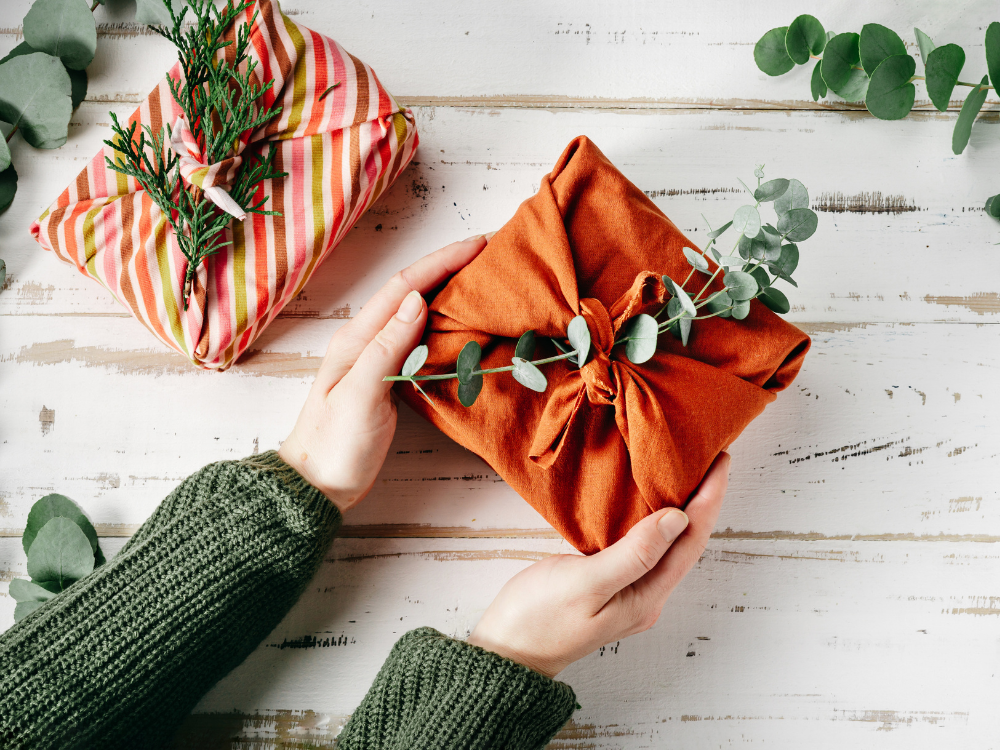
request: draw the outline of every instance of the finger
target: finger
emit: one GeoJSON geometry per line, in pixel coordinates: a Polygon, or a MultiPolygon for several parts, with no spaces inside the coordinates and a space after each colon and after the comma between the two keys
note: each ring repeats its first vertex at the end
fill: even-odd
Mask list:
{"type": "Polygon", "coordinates": [[[676,586],[699,560],[705,549],[718,518],[727,488],[731,456],[723,451],[715,460],[685,509],[691,523],[652,570],[634,585],[635,593],[659,612],[676,586]]]}
{"type": "Polygon", "coordinates": [[[672,543],[688,524],[687,516],[679,509],[669,509],[652,514],[634,525],[624,537],[614,544],[586,559],[586,565],[590,568],[588,572],[594,593],[599,596],[599,607],[603,605],[619,591],[644,576],[657,565],[672,543]]]}
{"type": "Polygon", "coordinates": [[[330,390],[354,364],[365,348],[388,323],[396,313],[406,295],[415,290],[422,295],[433,289],[476,257],[487,246],[483,235],[451,244],[420,259],[394,276],[364,305],[356,316],[333,336],[317,377],[317,383],[330,390]]]}
{"type": "Polygon", "coordinates": [[[427,317],[426,303],[415,289],[405,296],[397,311],[364,349],[355,364],[340,382],[349,388],[356,406],[364,412],[373,408],[387,397],[393,383],[383,381],[384,376],[397,374],[407,357],[420,340],[427,317]]]}

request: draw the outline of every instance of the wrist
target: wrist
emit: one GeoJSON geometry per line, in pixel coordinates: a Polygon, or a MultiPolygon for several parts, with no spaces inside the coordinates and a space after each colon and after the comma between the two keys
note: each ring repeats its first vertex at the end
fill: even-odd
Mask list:
{"type": "Polygon", "coordinates": [[[293,435],[283,442],[277,451],[280,458],[312,486],[318,490],[343,513],[354,504],[344,491],[323,480],[322,468],[317,466],[311,455],[300,445],[293,435]]]}
{"type": "Polygon", "coordinates": [[[466,639],[467,643],[498,655],[550,678],[554,678],[564,668],[549,660],[541,659],[523,652],[507,643],[497,639],[491,638],[488,634],[479,632],[478,628],[466,639]]]}

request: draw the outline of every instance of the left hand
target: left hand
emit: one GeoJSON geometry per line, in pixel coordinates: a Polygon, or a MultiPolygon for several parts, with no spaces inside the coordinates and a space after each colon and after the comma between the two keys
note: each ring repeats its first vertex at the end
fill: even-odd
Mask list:
{"type": "Polygon", "coordinates": [[[382,381],[385,376],[398,374],[406,357],[420,341],[427,318],[427,307],[422,297],[476,257],[486,246],[486,237],[481,235],[448,246],[421,259],[394,276],[357,314],[332,337],[316,378],[292,432],[279,449],[279,456],[322,492],[343,512],[367,496],[385,459],[397,422],[396,406],[389,394],[393,383],[382,381]]]}

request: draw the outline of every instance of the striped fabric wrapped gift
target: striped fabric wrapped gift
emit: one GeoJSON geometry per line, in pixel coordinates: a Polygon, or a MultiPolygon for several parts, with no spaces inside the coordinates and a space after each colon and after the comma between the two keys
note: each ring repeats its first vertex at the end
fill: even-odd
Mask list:
{"type": "MultiPolygon", "coordinates": [[[[396,178],[412,158],[418,141],[413,114],[399,105],[381,85],[372,69],[327,37],[310,30],[282,15],[275,0],[258,0],[237,23],[248,24],[257,10],[251,31],[252,54],[258,61],[257,74],[275,84],[263,97],[263,106],[280,105],[281,112],[247,138],[243,149],[277,149],[273,167],[288,176],[260,183],[255,200],[268,195],[266,209],[280,212],[281,216],[248,215],[244,222],[234,219],[226,231],[229,244],[199,267],[187,310],[183,304],[183,287],[187,264],[170,226],[156,204],[133,179],[106,168],[105,157],[115,157],[107,145],[30,229],[40,245],[101,284],[158,338],[204,369],[225,370],[238,358],[287,303],[299,293],[320,262],[328,256],[363,213],[396,178]]],[[[165,123],[173,124],[180,113],[164,78],[130,119],[158,132],[165,123]]],[[[208,169],[182,170],[185,179],[198,180],[215,173],[208,169]]],[[[167,75],[180,77],[179,63],[167,75]]]]}

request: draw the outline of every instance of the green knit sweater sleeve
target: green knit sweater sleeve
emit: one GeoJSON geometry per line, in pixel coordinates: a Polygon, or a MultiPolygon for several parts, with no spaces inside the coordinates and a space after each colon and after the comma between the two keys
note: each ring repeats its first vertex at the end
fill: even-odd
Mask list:
{"type": "Polygon", "coordinates": [[[338,738],[337,750],[534,750],[543,748],[569,719],[577,704],[572,688],[505,658],[462,641],[451,639],[431,628],[421,628],[405,634],[394,647],[368,693],[338,738]]]}
{"type": "Polygon", "coordinates": [[[162,747],[205,692],[245,659],[291,608],[318,567],[341,521],[338,509],[272,452],[240,461],[211,464],[187,479],[169,496],[118,555],[0,636],[0,747],[7,749],[143,748],[162,747]]]}

